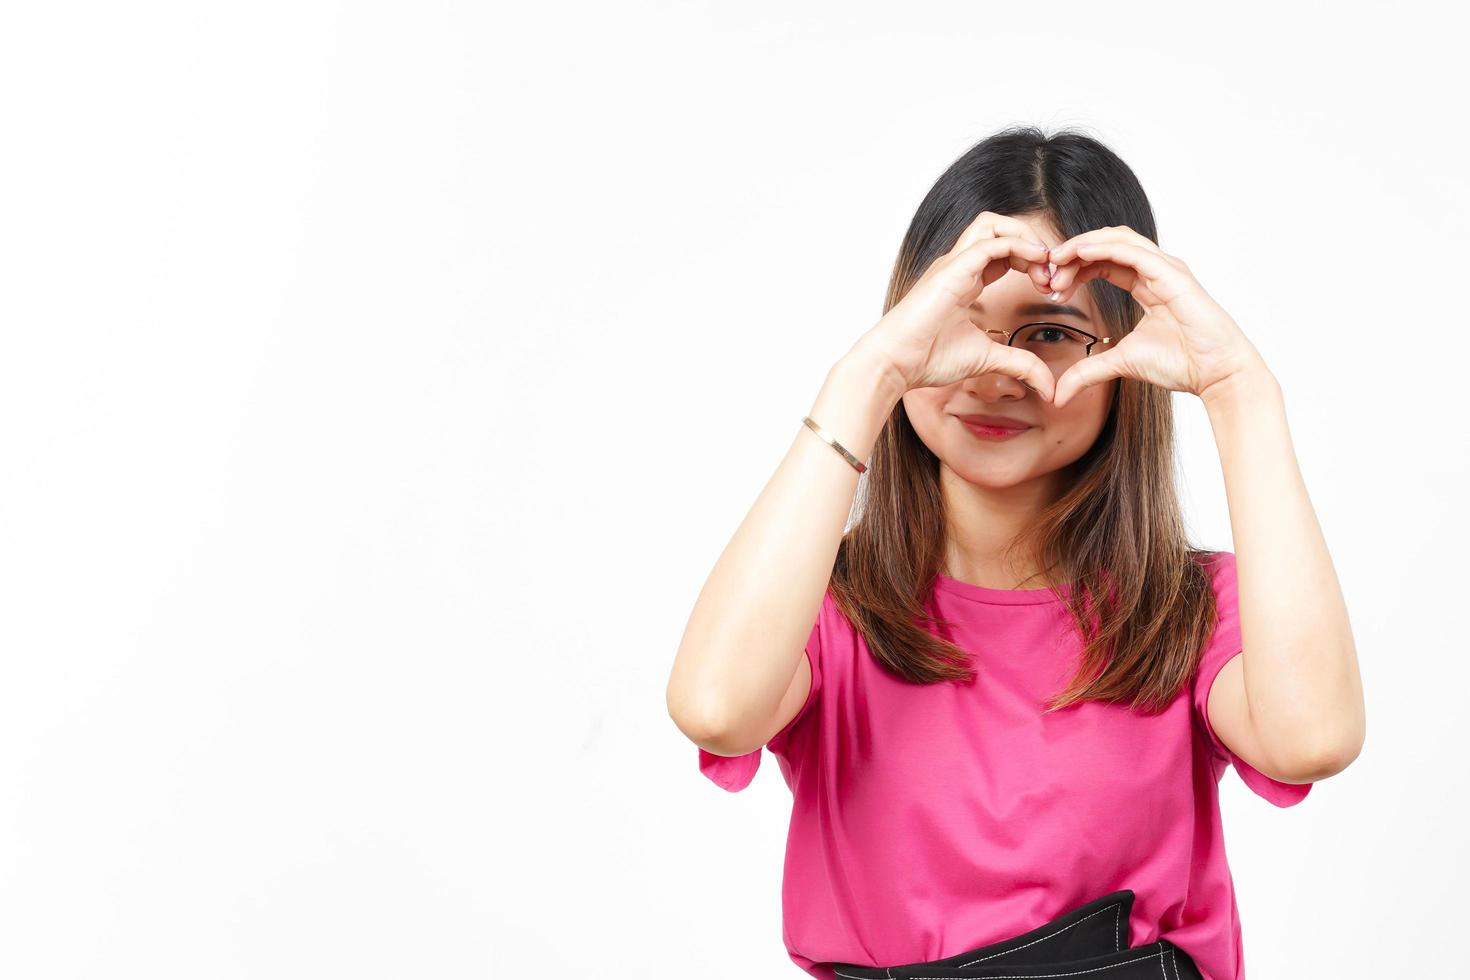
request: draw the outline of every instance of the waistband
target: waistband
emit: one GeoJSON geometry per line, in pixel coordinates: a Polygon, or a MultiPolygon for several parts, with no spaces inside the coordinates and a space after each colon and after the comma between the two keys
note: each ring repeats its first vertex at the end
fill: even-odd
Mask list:
{"type": "Polygon", "coordinates": [[[1130,945],[1129,920],[1136,893],[1124,888],[1085,903],[1029,931],[942,959],[882,967],[834,963],[838,980],[942,980],[946,978],[1063,977],[1086,974],[1089,980],[1204,980],[1197,967],[1184,951],[1165,938],[1136,948],[1130,945]]]}

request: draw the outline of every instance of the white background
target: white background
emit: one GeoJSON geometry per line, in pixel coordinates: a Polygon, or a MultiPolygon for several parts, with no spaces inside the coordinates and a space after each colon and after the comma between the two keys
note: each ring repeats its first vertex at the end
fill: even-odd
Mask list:
{"type": "MultiPolygon", "coordinates": [[[[8,4],[0,24],[0,603],[0,973],[8,977],[507,977],[534,974],[725,978],[802,976],[781,946],[780,874],[790,796],[771,757],[747,791],[730,796],[697,773],[696,751],[667,718],[663,690],[688,614],[709,569],[789,445],[830,364],[876,320],[900,237],[929,184],[967,147],[1007,123],[1081,127],[1119,151],[1152,196],[1162,238],[1245,329],[1283,385],[1298,455],[1347,596],[1369,703],[1368,743],[1358,761],[1291,811],[1274,808],[1225,774],[1225,821],[1253,978],[1442,974],[1459,939],[1466,871],[1465,652],[1467,256],[1464,20],[1452,4],[570,4],[296,3],[8,4]]],[[[1217,454],[1198,399],[1176,395],[1189,526],[1197,544],[1232,547],[1217,454]]]]}

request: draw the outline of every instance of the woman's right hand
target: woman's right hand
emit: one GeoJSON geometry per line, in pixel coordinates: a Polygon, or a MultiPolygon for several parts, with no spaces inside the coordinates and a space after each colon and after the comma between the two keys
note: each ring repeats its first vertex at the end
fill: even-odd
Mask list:
{"type": "Polygon", "coordinates": [[[1049,401],[1054,393],[1055,377],[1043,361],[1030,351],[993,341],[973,323],[972,304],[984,288],[1014,269],[1028,275],[1041,293],[1049,292],[1048,251],[1035,230],[1019,219],[986,211],[977,216],[948,253],[936,259],[910,289],[858,343],[877,349],[907,389],[941,386],[984,373],[999,372],[1016,378],[1049,401]]]}

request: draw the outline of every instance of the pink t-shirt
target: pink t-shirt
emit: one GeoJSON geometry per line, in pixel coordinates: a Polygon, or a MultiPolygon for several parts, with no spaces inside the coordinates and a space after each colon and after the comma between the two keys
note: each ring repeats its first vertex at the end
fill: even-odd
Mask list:
{"type": "MultiPolygon", "coordinates": [[[[806,647],[813,674],[812,691],[797,717],[767,743],[793,795],[782,888],[784,940],[792,961],[820,980],[833,980],[832,962],[885,966],[940,959],[1023,932],[1118,888],[1133,888],[1131,944],[1144,945],[1165,937],[1191,955],[1207,980],[1243,980],[1242,936],[1218,807],[1218,781],[1231,763],[1252,791],[1281,808],[1305,798],[1311,786],[1271,780],[1232,753],[1209,727],[1204,708],[1211,684],[1224,663],[1241,650],[1234,553],[1220,552],[1212,566],[1220,619],[1197,672],[1165,711],[1151,717],[1119,705],[1088,702],[1043,715],[1043,702],[1070,678],[1081,646],[1065,608],[1048,590],[987,589],[940,575],[930,609],[957,624],[949,638],[973,654],[977,675],[973,683],[910,684],[883,671],[827,593],[806,647]]],[[[699,751],[700,769],[732,793],[748,786],[761,761],[761,749],[735,758],[699,751]]]]}

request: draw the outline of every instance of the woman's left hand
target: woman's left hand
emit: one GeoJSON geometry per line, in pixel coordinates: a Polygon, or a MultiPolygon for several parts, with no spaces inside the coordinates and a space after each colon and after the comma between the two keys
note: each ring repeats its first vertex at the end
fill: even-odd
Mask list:
{"type": "Polygon", "coordinates": [[[1079,284],[1099,277],[1127,291],[1144,307],[1144,315],[1127,335],[1119,341],[1078,361],[1058,378],[1052,403],[1060,409],[1083,389],[1116,377],[1130,378],[1203,397],[1213,386],[1236,374],[1263,365],[1259,354],[1229,314],[1209,296],[1183,261],[1163,252],[1156,243],[1126,226],[1111,226],[1082,233],[1050,250],[1049,260],[1057,266],[1050,287],[1061,295],[1055,302],[1065,302],[1079,284]]]}

